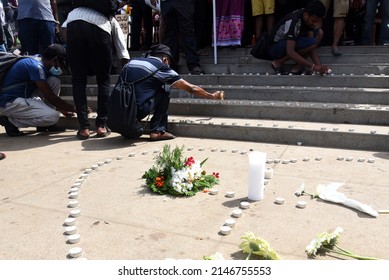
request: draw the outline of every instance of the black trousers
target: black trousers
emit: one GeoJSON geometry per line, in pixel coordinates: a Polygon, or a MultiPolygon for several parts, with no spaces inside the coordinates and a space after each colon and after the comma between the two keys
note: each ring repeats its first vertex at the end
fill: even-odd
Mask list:
{"type": "Polygon", "coordinates": [[[131,46],[130,51],[140,51],[140,39],[142,27],[142,19],[143,21],[143,25],[145,33],[144,49],[147,50],[151,47],[152,43],[153,33],[152,8],[145,4],[144,0],[134,0],[131,15],[132,13],[131,34],[131,46]]]}
{"type": "Polygon", "coordinates": [[[160,42],[170,47],[175,62],[178,63],[179,59],[180,44],[183,49],[186,57],[187,65],[189,69],[199,65],[199,57],[197,53],[196,40],[194,29],[194,18],[195,0],[168,0],[166,1],[161,1],[161,16],[162,22],[161,27],[162,31],[160,33],[162,37],[160,42]]]}
{"type": "Polygon", "coordinates": [[[88,75],[96,75],[97,85],[98,86],[97,93],[98,102],[97,107],[97,117],[95,121],[96,128],[106,125],[107,115],[107,108],[110,92],[110,70],[112,62],[112,42],[111,35],[94,25],[84,21],[78,20],[69,23],[67,27],[67,53],[68,61],[72,75],[73,96],[77,111],[78,119],[81,129],[89,128],[90,126],[87,115],[87,105],[86,88],[88,75]]]}

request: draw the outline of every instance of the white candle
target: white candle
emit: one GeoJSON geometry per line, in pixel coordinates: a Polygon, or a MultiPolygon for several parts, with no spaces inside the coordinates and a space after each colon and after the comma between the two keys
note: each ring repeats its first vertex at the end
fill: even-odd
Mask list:
{"type": "Polygon", "coordinates": [[[248,199],[256,201],[263,199],[264,193],[264,185],[265,171],[266,157],[266,153],[255,151],[249,153],[249,167],[248,190],[248,199]]]}

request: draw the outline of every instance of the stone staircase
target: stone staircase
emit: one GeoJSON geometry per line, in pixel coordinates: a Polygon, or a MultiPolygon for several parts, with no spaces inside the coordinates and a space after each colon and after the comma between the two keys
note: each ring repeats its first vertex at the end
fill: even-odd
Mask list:
{"type": "MultiPolygon", "coordinates": [[[[183,78],[210,91],[225,90],[226,99],[222,101],[201,100],[179,90],[172,90],[169,114],[169,131],[181,137],[190,137],[262,142],[282,144],[380,151],[389,151],[389,47],[366,47],[348,46],[342,48],[343,55],[339,57],[331,56],[329,47],[321,47],[319,51],[322,63],[329,65],[332,70],[331,75],[275,75],[270,66],[270,62],[256,59],[249,54],[250,49],[241,48],[233,50],[222,49],[218,53],[217,64],[214,64],[213,50],[209,51],[210,55],[201,57],[201,65],[207,74],[198,76],[187,74],[184,57],[180,62],[179,72],[183,78]]],[[[95,109],[97,88],[93,76],[88,82],[89,106],[95,109]]],[[[72,102],[70,77],[62,77],[62,97],[72,102]]],[[[61,125],[71,128],[79,128],[76,118],[69,119],[61,118],[61,125]]],[[[112,85],[117,81],[117,75],[113,75],[111,79],[112,85]]],[[[142,53],[131,53],[132,58],[142,53]]]]}

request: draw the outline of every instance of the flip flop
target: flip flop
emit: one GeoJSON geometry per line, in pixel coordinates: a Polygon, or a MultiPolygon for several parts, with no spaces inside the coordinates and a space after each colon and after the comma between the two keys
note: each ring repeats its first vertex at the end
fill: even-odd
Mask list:
{"type": "Polygon", "coordinates": [[[77,138],[80,140],[86,140],[90,138],[90,135],[83,135],[81,134],[81,130],[78,130],[77,133],[77,138]]]}
{"type": "Polygon", "coordinates": [[[339,49],[332,49],[332,51],[331,51],[334,56],[341,56],[342,54],[339,49]]]}
{"type": "Polygon", "coordinates": [[[274,70],[276,75],[282,75],[284,73],[283,68],[282,66],[277,67],[273,65],[275,64],[271,63],[271,66],[273,70],[274,70]]]}
{"type": "Polygon", "coordinates": [[[105,137],[109,135],[110,135],[111,131],[105,124],[104,126],[101,127],[103,127],[107,130],[106,131],[105,133],[97,133],[96,131],[96,137],[101,138],[105,137]]]}

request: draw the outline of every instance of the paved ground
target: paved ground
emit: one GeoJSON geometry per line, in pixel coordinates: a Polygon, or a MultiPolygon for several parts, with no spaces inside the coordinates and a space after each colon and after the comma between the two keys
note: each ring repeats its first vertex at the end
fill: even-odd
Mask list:
{"type": "MultiPolygon", "coordinates": [[[[306,260],[305,246],[319,233],[340,226],[344,228],[339,244],[359,254],[389,259],[389,247],[388,214],[380,214],[377,219],[346,207],[318,200],[311,200],[309,196],[297,197],[293,194],[300,184],[305,183],[307,191],[314,192],[316,185],[334,182],[346,182],[340,190],[349,197],[370,205],[376,210],[389,209],[389,153],[342,150],[245,142],[183,138],[162,142],[150,142],[145,138],[133,143],[113,133],[106,139],[92,138],[86,141],[78,141],[73,130],[55,134],[33,134],[20,138],[8,138],[0,126],[0,150],[7,154],[7,159],[0,161],[0,259],[48,259],[62,260],[68,258],[69,249],[80,246],[83,250],[83,257],[89,259],[201,259],[203,255],[209,255],[219,251],[227,259],[240,259],[244,257],[239,250],[240,237],[249,230],[268,241],[284,260],[306,260]],[[178,198],[156,195],[145,189],[141,176],[153,164],[157,149],[161,150],[164,144],[185,146],[185,155],[201,159],[209,157],[205,169],[220,172],[219,195],[200,193],[191,198],[178,198]],[[219,229],[243,200],[247,200],[248,170],[248,157],[246,153],[250,149],[266,152],[269,159],[297,159],[296,163],[269,163],[275,174],[266,187],[264,200],[251,203],[250,209],[244,210],[241,218],[236,219],[236,224],[230,235],[224,236],[218,233],[219,229]],[[84,170],[109,158],[113,160],[91,173],[82,185],[79,198],[81,214],[77,219],[76,226],[82,240],[77,244],[68,244],[63,223],[70,213],[68,192],[84,170]],[[299,199],[308,202],[305,209],[295,208],[299,199]],[[225,198],[226,191],[236,191],[235,198],[225,198]],[[274,203],[276,197],[286,198],[282,206],[274,203]],[[352,161],[339,161],[338,157],[352,157],[352,161]],[[309,157],[310,161],[303,161],[303,157],[309,157]],[[135,153],[135,157],[129,157],[129,153],[135,153]],[[375,159],[370,164],[367,159],[375,159]],[[123,160],[117,159],[122,154],[123,160]]],[[[334,259],[329,256],[322,256],[317,259],[334,259]]]]}

